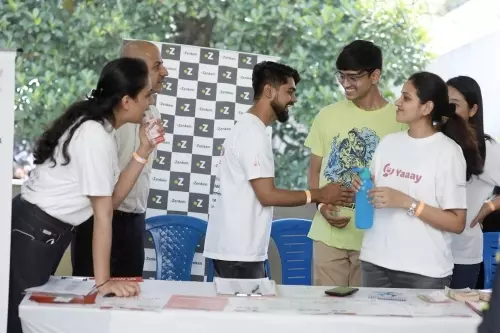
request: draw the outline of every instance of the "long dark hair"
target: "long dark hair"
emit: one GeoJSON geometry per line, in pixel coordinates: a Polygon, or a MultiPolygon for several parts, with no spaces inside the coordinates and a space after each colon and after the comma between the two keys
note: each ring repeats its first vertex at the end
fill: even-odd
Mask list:
{"type": "Polygon", "coordinates": [[[432,121],[436,123],[441,132],[456,142],[462,149],[467,164],[466,179],[469,180],[472,175],[477,175],[481,174],[483,170],[484,162],[480,154],[474,130],[456,113],[456,105],[449,103],[449,99],[447,85],[438,75],[428,72],[419,72],[412,75],[409,79],[413,84],[416,89],[418,98],[422,104],[430,101],[435,105],[432,112],[432,121]],[[444,117],[449,118],[444,121],[444,117]]]}
{"type": "Polygon", "coordinates": [[[492,141],[492,137],[484,133],[483,107],[482,94],[479,84],[472,78],[467,76],[458,76],[450,79],[446,82],[447,85],[456,89],[464,98],[470,110],[474,105],[477,105],[477,111],[473,116],[469,118],[469,123],[475,131],[477,142],[481,156],[484,162],[486,154],[485,140],[492,141]]]}
{"type": "Polygon", "coordinates": [[[103,124],[106,119],[113,124],[115,120],[114,113],[115,108],[120,104],[123,97],[128,95],[132,98],[136,98],[139,92],[146,87],[148,78],[148,68],[146,64],[143,60],[132,58],[120,58],[111,61],[106,64],[102,71],[96,88],[89,97],[85,100],[74,103],[59,117],[53,122],[49,129],[44,132],[39,139],[34,149],[34,163],[38,165],[43,163],[49,159],[56,166],[56,161],[54,155],[55,150],[59,143],[60,138],[69,130],[68,134],[62,144],[62,152],[64,159],[63,165],[67,165],[71,159],[68,153],[68,146],[75,132],[81,124],[92,119],[103,124]]]}

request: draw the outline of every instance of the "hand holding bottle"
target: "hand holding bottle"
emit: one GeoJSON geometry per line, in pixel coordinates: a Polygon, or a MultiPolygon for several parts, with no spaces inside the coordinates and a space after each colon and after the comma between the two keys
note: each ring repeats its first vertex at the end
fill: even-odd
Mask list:
{"type": "Polygon", "coordinates": [[[139,130],[140,146],[138,152],[141,157],[147,159],[147,158],[159,143],[165,142],[164,136],[165,132],[162,124],[160,119],[152,118],[154,119],[144,120],[141,124],[139,130]],[[142,152],[142,155],[139,153],[142,152]]]}
{"type": "Polygon", "coordinates": [[[151,144],[155,146],[161,143],[165,142],[164,134],[165,134],[163,126],[161,119],[156,118],[150,110],[147,110],[144,115],[142,126],[146,126],[144,128],[146,136],[151,143],[151,144]]]}
{"type": "Polygon", "coordinates": [[[328,204],[336,205],[349,204],[353,202],[354,191],[350,188],[348,188],[338,183],[329,183],[320,189],[320,198],[319,202],[323,203],[328,204]]]}

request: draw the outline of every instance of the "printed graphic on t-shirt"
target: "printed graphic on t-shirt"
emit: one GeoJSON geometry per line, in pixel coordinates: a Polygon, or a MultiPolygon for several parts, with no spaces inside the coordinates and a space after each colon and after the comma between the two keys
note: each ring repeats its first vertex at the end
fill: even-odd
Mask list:
{"type": "Polygon", "coordinates": [[[331,144],[331,151],[328,159],[328,163],[324,171],[324,176],[330,182],[341,183],[346,186],[350,186],[354,174],[353,167],[369,167],[374,153],[380,139],[374,130],[364,127],[361,130],[354,128],[349,131],[347,137],[341,139],[339,134],[333,138],[331,144]]]}
{"type": "Polygon", "coordinates": [[[415,183],[416,184],[417,184],[421,181],[422,177],[422,175],[415,173],[410,170],[405,170],[398,168],[393,167],[391,164],[392,163],[388,163],[384,165],[382,177],[389,177],[393,176],[401,178],[409,179],[415,183]]]}

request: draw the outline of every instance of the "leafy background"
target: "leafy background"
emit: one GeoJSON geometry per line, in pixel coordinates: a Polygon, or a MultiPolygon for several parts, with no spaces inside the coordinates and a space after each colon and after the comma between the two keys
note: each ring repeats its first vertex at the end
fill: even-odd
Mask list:
{"type": "Polygon", "coordinates": [[[75,100],[82,97],[94,86],[100,70],[105,62],[117,57],[123,38],[130,38],[170,42],[273,55],[280,57],[281,61],[298,69],[303,79],[298,88],[298,102],[292,110],[294,115],[287,124],[274,124],[273,135],[277,185],[286,188],[305,188],[309,153],[303,144],[312,120],[321,108],[344,98],[334,78],[336,57],[344,45],[355,39],[369,39],[382,47],[384,53],[383,94],[394,101],[393,91],[412,73],[423,68],[431,57],[425,46],[427,41],[425,30],[417,23],[422,8],[409,7],[400,1],[318,0],[169,0],[103,0],[99,1],[83,0],[5,0],[0,3],[0,48],[21,48],[25,51],[17,58],[15,128],[16,141],[29,143],[39,136],[48,124],[75,100]]]}

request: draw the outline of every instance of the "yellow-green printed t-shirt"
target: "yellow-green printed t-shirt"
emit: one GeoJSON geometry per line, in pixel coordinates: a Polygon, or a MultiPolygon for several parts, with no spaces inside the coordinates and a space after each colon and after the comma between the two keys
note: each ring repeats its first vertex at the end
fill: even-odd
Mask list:
{"type": "MultiPolygon", "coordinates": [[[[390,103],[381,109],[373,111],[360,110],[352,101],[344,100],[323,108],[316,117],[304,145],[311,149],[312,154],[322,157],[322,164],[319,182],[320,188],[330,182],[340,183],[350,187],[353,175],[352,167],[369,167],[377,145],[385,135],[403,130],[406,126],[396,121],[396,107],[390,103]]],[[[363,232],[355,227],[354,216],[354,204],[347,207],[342,207],[336,215],[352,217],[346,228],[341,229],[331,226],[320,213],[316,212],[308,237],[332,247],[349,250],[360,250],[363,236],[363,232]]]]}

